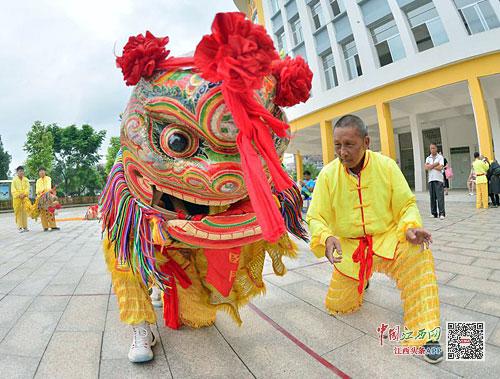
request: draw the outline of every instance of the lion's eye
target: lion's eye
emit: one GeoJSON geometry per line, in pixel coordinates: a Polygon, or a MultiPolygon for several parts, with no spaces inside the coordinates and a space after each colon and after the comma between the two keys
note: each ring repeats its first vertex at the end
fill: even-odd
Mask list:
{"type": "Polygon", "coordinates": [[[167,141],[169,149],[177,153],[182,153],[186,151],[189,147],[189,141],[188,139],[184,134],[180,133],[173,133],[168,137],[168,141],[167,141]]]}
{"type": "Polygon", "coordinates": [[[191,156],[198,150],[199,142],[197,137],[178,127],[174,126],[170,126],[162,130],[160,137],[160,145],[163,151],[168,155],[175,158],[185,158],[191,156]]]}

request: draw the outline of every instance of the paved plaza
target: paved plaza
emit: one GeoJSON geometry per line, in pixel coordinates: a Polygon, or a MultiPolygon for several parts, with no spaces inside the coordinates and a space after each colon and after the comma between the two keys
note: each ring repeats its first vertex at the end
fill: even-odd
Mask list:
{"type": "MultiPolygon", "coordinates": [[[[426,194],[417,195],[426,226],[433,231],[434,243],[433,248],[439,285],[442,325],[447,321],[485,321],[486,357],[484,362],[470,363],[443,362],[433,366],[416,357],[395,356],[389,341],[380,346],[377,329],[380,323],[402,326],[402,309],[398,291],[390,280],[380,274],[374,274],[360,312],[339,317],[328,316],[323,304],[331,274],[331,266],[324,260],[316,260],[305,244],[300,244],[299,260],[287,261],[289,272],[282,278],[274,276],[269,263],[265,272],[267,293],[242,310],[243,326],[238,328],[225,314],[219,314],[215,327],[196,330],[185,328],[175,331],[163,327],[160,311],[154,332],[161,338],[155,348],[155,361],[142,365],[129,364],[127,357],[131,336],[129,328],[120,324],[116,299],[112,292],[100,245],[99,223],[95,221],[66,221],[60,223],[62,231],[43,233],[40,224],[30,223],[31,232],[22,234],[16,232],[12,214],[0,214],[0,378],[9,378],[326,378],[346,375],[357,378],[394,377],[400,378],[497,377],[500,370],[500,252],[499,234],[500,209],[476,210],[472,199],[462,192],[448,195],[447,218],[443,221],[430,219],[426,194]]],[[[84,208],[62,210],[58,218],[83,217],[84,208]]]]}

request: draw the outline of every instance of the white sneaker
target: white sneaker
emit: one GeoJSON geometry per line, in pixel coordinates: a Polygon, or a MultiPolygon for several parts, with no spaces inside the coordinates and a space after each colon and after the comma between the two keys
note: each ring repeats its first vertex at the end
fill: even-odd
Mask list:
{"type": "Polygon", "coordinates": [[[440,220],[444,220],[445,218],[444,214],[443,216],[442,214],[440,217],[440,220]]]}
{"type": "Polygon", "coordinates": [[[151,295],[152,305],[157,308],[161,308],[163,306],[162,297],[162,292],[158,287],[154,286],[153,285],[151,295]]]}
{"type": "Polygon", "coordinates": [[[146,362],[152,360],[154,356],[153,353],[152,348],[156,343],[156,338],[150,328],[149,324],[145,322],[133,326],[133,340],[129,351],[128,356],[130,362],[137,363],[146,362]]]}

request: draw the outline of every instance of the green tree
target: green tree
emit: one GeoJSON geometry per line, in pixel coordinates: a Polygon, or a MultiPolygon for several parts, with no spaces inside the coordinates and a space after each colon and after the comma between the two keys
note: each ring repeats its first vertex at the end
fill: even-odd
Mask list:
{"type": "Polygon", "coordinates": [[[117,154],[120,149],[120,137],[119,137],[114,136],[110,138],[110,143],[107,150],[105,169],[105,175],[107,176],[111,170],[114,164],[116,157],[117,154]]]}
{"type": "Polygon", "coordinates": [[[54,152],[53,146],[54,142],[53,136],[51,131],[54,125],[44,125],[39,121],[35,121],[27,135],[27,139],[24,145],[24,150],[28,155],[26,160],[25,167],[27,176],[33,178],[37,177],[39,167],[45,167],[49,172],[53,168],[54,152]]]}
{"type": "Polygon", "coordinates": [[[98,152],[105,138],[106,131],[97,131],[90,125],[85,124],[80,128],[75,125],[71,125],[63,128],[56,125],[51,129],[54,139],[54,153],[56,163],[54,173],[55,181],[60,184],[60,190],[67,195],[93,195],[102,188],[102,177],[99,173],[97,166],[101,157],[98,152]]]}
{"type": "Polygon", "coordinates": [[[4,150],[3,144],[0,135],[0,180],[8,179],[9,173],[9,168],[11,161],[11,156],[8,152],[4,150]]]}

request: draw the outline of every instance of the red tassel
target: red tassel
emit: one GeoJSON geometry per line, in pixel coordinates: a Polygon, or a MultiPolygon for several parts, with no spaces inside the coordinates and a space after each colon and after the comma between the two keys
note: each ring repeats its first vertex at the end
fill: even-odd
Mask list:
{"type": "Polygon", "coordinates": [[[164,305],[163,312],[165,324],[168,327],[172,329],[179,329],[181,325],[179,318],[178,294],[176,281],[185,289],[189,287],[192,283],[188,276],[179,264],[171,259],[168,262],[161,266],[161,272],[170,277],[170,289],[164,291],[164,305]]]}

